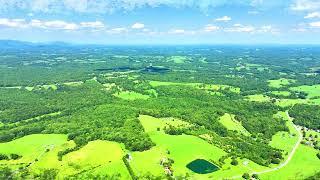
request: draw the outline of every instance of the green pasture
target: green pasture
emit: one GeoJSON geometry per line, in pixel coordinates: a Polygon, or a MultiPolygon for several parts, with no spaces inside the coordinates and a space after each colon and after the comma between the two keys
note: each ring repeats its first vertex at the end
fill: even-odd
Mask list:
{"type": "Polygon", "coordinates": [[[259,94],[255,94],[257,95],[250,95],[246,96],[246,99],[250,101],[261,102],[268,102],[272,99],[271,98],[265,95],[259,94]]]}
{"type": "Polygon", "coordinates": [[[235,120],[235,116],[227,113],[220,117],[220,118],[219,122],[225,126],[228,130],[236,131],[244,135],[249,136],[250,134],[242,125],[240,121],[235,120]]]}
{"type": "Polygon", "coordinates": [[[299,145],[298,149],[297,150],[292,158],[286,166],[276,171],[275,171],[268,173],[262,174],[260,175],[261,179],[267,179],[265,180],[272,179],[303,179],[310,176],[314,175],[315,173],[319,171],[320,164],[320,160],[316,157],[317,152],[319,151],[314,149],[314,148],[303,145],[299,145]]]}
{"type": "Polygon", "coordinates": [[[141,99],[145,100],[149,98],[149,96],[148,95],[144,95],[136,92],[130,91],[123,91],[119,92],[113,95],[115,96],[125,100],[134,100],[141,99]]]}
{"type": "Polygon", "coordinates": [[[290,85],[290,84],[295,82],[296,81],[292,79],[280,78],[281,79],[273,80],[269,80],[268,82],[270,87],[276,88],[280,88],[285,86],[290,85]]]}
{"type": "Polygon", "coordinates": [[[304,92],[308,94],[308,98],[320,97],[320,85],[316,85],[312,86],[302,86],[294,87],[290,88],[290,90],[295,91],[299,91],[304,92]]]}

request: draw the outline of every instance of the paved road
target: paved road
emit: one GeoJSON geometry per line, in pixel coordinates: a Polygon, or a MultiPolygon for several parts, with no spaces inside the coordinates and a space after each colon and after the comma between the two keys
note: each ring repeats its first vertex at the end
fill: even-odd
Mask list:
{"type": "MultiPolygon", "coordinates": [[[[256,174],[260,175],[262,174],[271,172],[276,171],[284,167],[289,163],[293,156],[300,144],[303,139],[302,133],[301,133],[299,128],[295,125],[293,123],[293,118],[290,117],[288,111],[286,111],[286,114],[288,118],[289,119],[296,130],[298,132],[299,138],[289,155],[285,162],[282,163],[278,166],[274,168],[261,171],[257,172],[250,172],[250,174],[256,174]]],[[[237,175],[239,176],[234,176],[229,179],[238,179],[242,177],[242,175],[237,175]]]]}

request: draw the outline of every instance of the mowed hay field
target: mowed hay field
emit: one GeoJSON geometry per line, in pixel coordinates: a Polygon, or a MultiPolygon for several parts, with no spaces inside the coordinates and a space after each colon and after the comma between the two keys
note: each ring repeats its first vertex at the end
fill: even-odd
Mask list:
{"type": "Polygon", "coordinates": [[[3,154],[10,155],[8,154],[14,153],[22,156],[23,157],[19,159],[14,161],[13,160],[7,161],[0,161],[1,164],[5,164],[14,165],[21,163],[26,165],[27,164],[32,162],[36,159],[38,158],[46,152],[46,149],[52,149],[52,148],[60,146],[67,142],[67,137],[66,135],[54,134],[33,134],[35,135],[30,135],[8,142],[4,143],[0,143],[0,153],[3,154]]]}
{"type": "Polygon", "coordinates": [[[312,86],[301,86],[289,88],[294,91],[299,91],[304,92],[308,94],[308,98],[320,97],[320,85],[316,85],[312,86]]]}
{"type": "Polygon", "coordinates": [[[291,79],[279,78],[281,79],[273,80],[269,80],[268,82],[270,87],[276,88],[280,88],[285,86],[290,85],[290,84],[295,82],[295,80],[291,79]]]}
{"type": "Polygon", "coordinates": [[[193,126],[180,120],[172,120],[172,118],[162,119],[156,118],[149,116],[141,115],[139,118],[146,131],[150,136],[153,142],[157,145],[148,151],[140,152],[136,152],[132,153],[133,160],[130,163],[136,174],[141,175],[150,173],[160,175],[164,175],[163,167],[160,165],[160,161],[164,156],[174,160],[173,167],[172,165],[174,175],[176,176],[188,174],[194,179],[219,179],[222,177],[230,177],[236,175],[242,174],[251,170],[251,169],[260,170],[267,169],[265,167],[258,165],[247,159],[238,159],[239,163],[238,167],[230,164],[231,158],[227,159],[225,164],[220,170],[207,174],[197,174],[188,169],[186,165],[196,159],[204,159],[210,161],[218,162],[219,158],[227,154],[226,152],[198,137],[189,135],[171,135],[165,134],[162,128],[169,124],[173,126],[193,126]]]}
{"type": "Polygon", "coordinates": [[[236,131],[244,135],[249,136],[250,134],[242,125],[240,121],[235,120],[235,116],[227,113],[220,117],[220,118],[219,122],[225,126],[228,130],[236,131]]]}
{"type": "Polygon", "coordinates": [[[136,92],[128,91],[124,91],[116,94],[113,95],[120,98],[121,98],[125,100],[130,100],[143,99],[145,100],[149,98],[149,96],[148,95],[144,95],[136,92]]]}
{"type": "Polygon", "coordinates": [[[271,180],[280,179],[304,179],[308,177],[313,175],[320,170],[319,168],[320,166],[320,161],[316,156],[316,155],[318,151],[311,147],[310,147],[303,145],[299,145],[299,146],[291,160],[286,166],[276,171],[275,171],[268,173],[262,174],[260,175],[261,179],[271,180]]]}
{"type": "MultiPolygon", "coordinates": [[[[156,146],[150,150],[142,152],[133,152],[132,169],[139,169],[139,173],[138,171],[137,174],[146,174],[149,172],[159,174],[163,173],[164,176],[164,170],[162,166],[160,166],[160,160],[165,157],[173,159],[174,161],[172,168],[173,168],[174,175],[186,175],[184,174],[196,175],[186,167],[187,164],[196,159],[202,159],[218,161],[221,156],[226,155],[224,151],[198,137],[189,135],[169,135],[164,133],[163,130],[158,131],[157,129],[158,127],[163,128],[167,123],[173,126],[188,125],[188,124],[184,122],[179,120],[165,119],[160,119],[149,116],[140,116],[139,118],[146,131],[150,136],[153,142],[155,142],[156,146]],[[139,168],[144,161],[145,166],[151,168],[139,168]],[[137,158],[141,158],[140,160],[137,158]]],[[[202,175],[205,177],[206,175],[202,175]]]]}
{"type": "Polygon", "coordinates": [[[90,142],[85,146],[76,151],[69,153],[63,157],[61,161],[58,160],[58,152],[65,149],[74,147],[75,145],[73,141],[67,141],[67,135],[51,134],[34,134],[6,143],[0,143],[0,153],[6,154],[15,153],[23,156],[20,160],[0,161],[0,164],[5,164],[14,169],[19,169],[19,167],[26,167],[27,164],[31,163],[27,170],[34,174],[38,174],[47,169],[56,169],[60,172],[57,177],[61,179],[70,176],[77,175],[78,178],[87,173],[95,175],[110,176],[121,174],[121,179],[128,179],[130,176],[121,158],[125,155],[122,145],[116,142],[104,141],[99,140],[90,142]]]}

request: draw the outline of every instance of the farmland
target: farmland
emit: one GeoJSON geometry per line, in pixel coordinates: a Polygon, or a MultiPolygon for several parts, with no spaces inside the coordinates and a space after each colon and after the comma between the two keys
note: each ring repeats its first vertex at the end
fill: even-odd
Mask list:
{"type": "Polygon", "coordinates": [[[319,152],[319,93],[320,75],[310,75],[313,67],[320,67],[320,61],[311,62],[303,58],[298,60],[294,56],[309,57],[311,53],[316,57],[320,57],[312,47],[298,50],[294,46],[283,49],[279,47],[260,47],[259,51],[250,47],[209,47],[195,46],[174,48],[158,47],[136,47],[74,46],[70,47],[50,45],[36,46],[22,44],[23,48],[4,46],[0,54],[0,102],[0,173],[4,178],[21,179],[195,179],[241,179],[243,175],[257,176],[261,179],[302,179],[319,173],[320,160],[317,156],[319,152]]]}

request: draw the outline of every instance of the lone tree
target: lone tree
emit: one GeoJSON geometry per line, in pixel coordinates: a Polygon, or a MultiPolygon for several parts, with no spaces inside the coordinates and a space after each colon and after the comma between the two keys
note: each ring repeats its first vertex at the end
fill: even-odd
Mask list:
{"type": "Polygon", "coordinates": [[[259,178],[258,174],[254,174],[253,173],[252,178],[256,179],[260,179],[259,178]]]}
{"type": "Polygon", "coordinates": [[[249,173],[244,173],[242,176],[242,178],[246,179],[250,179],[250,177],[249,173]]]}
{"type": "Polygon", "coordinates": [[[236,159],[232,159],[231,164],[235,166],[238,165],[238,161],[236,159]]]}

